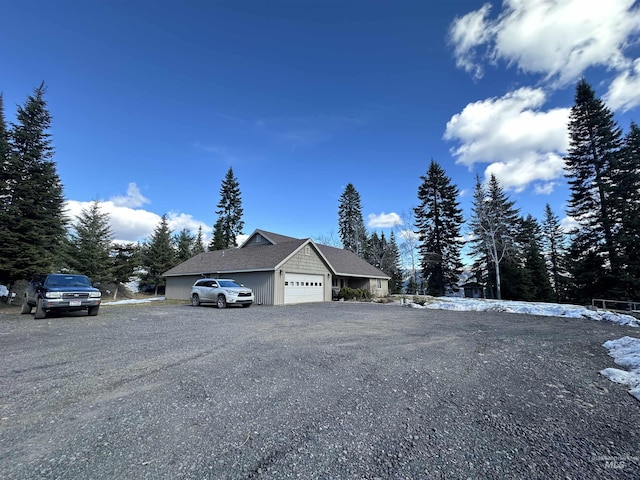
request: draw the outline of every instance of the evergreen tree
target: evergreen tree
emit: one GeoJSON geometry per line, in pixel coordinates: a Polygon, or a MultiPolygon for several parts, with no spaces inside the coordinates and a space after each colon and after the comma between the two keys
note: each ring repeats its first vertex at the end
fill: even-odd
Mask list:
{"type": "Polygon", "coordinates": [[[367,252],[367,234],[363,218],[360,196],[353,184],[349,183],[340,197],[338,215],[338,219],[339,235],[344,249],[352,251],[361,258],[365,259],[367,252]]]}
{"type": "Polygon", "coordinates": [[[209,250],[219,250],[233,247],[237,247],[237,236],[242,234],[244,223],[242,219],[243,211],[242,207],[241,194],[238,182],[234,175],[232,168],[230,167],[221,185],[220,194],[220,200],[217,205],[218,209],[216,212],[218,219],[214,226],[214,234],[209,250]]]}
{"type": "Polygon", "coordinates": [[[419,251],[421,258],[422,277],[426,283],[428,295],[440,296],[445,294],[447,288],[456,285],[462,270],[462,263],[460,258],[461,242],[460,228],[463,222],[462,212],[457,201],[458,189],[446,175],[444,171],[436,162],[432,160],[426,175],[420,177],[423,181],[418,190],[418,197],[420,204],[415,209],[417,233],[420,243],[419,251]]]}
{"type": "Polygon", "coordinates": [[[405,292],[405,293],[409,295],[413,295],[417,294],[418,289],[418,285],[413,275],[411,275],[408,280],[406,285],[405,292]]]}
{"type": "Polygon", "coordinates": [[[611,279],[603,255],[595,248],[589,233],[581,230],[571,232],[567,258],[567,268],[570,278],[568,293],[569,301],[579,304],[589,304],[593,298],[601,298],[602,292],[608,291],[611,285],[611,279]]]}
{"type": "Polygon", "coordinates": [[[119,288],[119,285],[129,282],[134,275],[139,262],[138,262],[140,251],[138,244],[128,243],[119,243],[117,244],[113,244],[111,254],[113,266],[112,276],[116,286],[114,292],[114,301],[117,297],[119,288]]]}
{"type": "Polygon", "coordinates": [[[475,267],[482,268],[483,265],[489,273],[489,279],[493,285],[495,298],[502,299],[501,263],[506,259],[514,256],[517,249],[516,233],[519,223],[518,211],[514,206],[514,202],[509,200],[505,194],[496,177],[492,173],[487,189],[481,183],[479,177],[476,178],[472,216],[470,224],[473,235],[471,254],[479,260],[475,267]]]}
{"type": "Polygon", "coordinates": [[[522,295],[522,300],[533,301],[552,301],[554,296],[550,281],[543,252],[542,241],[542,230],[536,219],[529,215],[522,221],[523,250],[525,282],[529,288],[522,295]]]}
{"type": "Polygon", "coordinates": [[[109,224],[110,218],[108,214],[101,211],[100,204],[96,199],[88,207],[83,209],[80,215],[75,222],[73,231],[69,235],[67,263],[72,271],[86,275],[94,282],[112,282],[113,264],[111,256],[113,234],[109,224]]]}
{"type": "Polygon", "coordinates": [[[542,227],[542,240],[543,250],[547,264],[547,269],[550,274],[550,278],[553,291],[553,301],[560,302],[566,300],[566,270],[564,267],[564,259],[566,255],[565,238],[565,234],[561,226],[559,219],[552,210],[549,204],[546,204],[545,211],[545,217],[542,227]]]}
{"type": "MultiPolygon", "coordinates": [[[[565,160],[567,176],[571,194],[567,213],[579,223],[580,234],[572,238],[579,243],[571,247],[573,263],[572,270],[573,275],[583,272],[601,288],[605,288],[597,294],[617,296],[619,292],[616,283],[621,274],[621,263],[618,252],[617,227],[621,220],[619,206],[613,197],[615,186],[612,179],[621,147],[621,131],[613,118],[613,114],[601,100],[597,98],[591,86],[583,79],[577,85],[574,105],[571,110],[569,121],[570,144],[565,160]],[[601,279],[592,278],[593,271],[585,272],[582,266],[574,264],[582,262],[592,263],[594,256],[602,256],[604,269],[600,273],[604,275],[601,279]]],[[[584,284],[586,279],[575,278],[577,284],[584,284]]]]}
{"type": "Polygon", "coordinates": [[[384,258],[386,246],[386,239],[384,239],[384,232],[381,238],[375,230],[367,240],[367,246],[365,250],[365,260],[372,265],[380,269],[381,269],[384,262],[384,258]]]}
{"type": "Polygon", "coordinates": [[[176,258],[178,262],[183,262],[187,260],[193,256],[193,250],[195,243],[195,237],[185,228],[183,228],[178,235],[174,236],[174,243],[176,247],[176,258]]]}
{"type": "Polygon", "coordinates": [[[208,247],[208,250],[211,251],[222,250],[227,248],[227,244],[224,238],[223,234],[222,219],[218,219],[215,224],[213,228],[213,235],[208,247]]]}
{"type": "Polygon", "coordinates": [[[192,250],[192,256],[205,252],[205,248],[204,241],[202,226],[198,227],[198,232],[194,241],[193,247],[192,250]]]}
{"type": "Polygon", "coordinates": [[[389,284],[389,292],[392,294],[402,293],[403,278],[402,265],[399,249],[393,232],[391,232],[387,250],[385,265],[386,270],[382,270],[391,277],[389,284]]]}
{"type": "Polygon", "coordinates": [[[158,295],[158,287],[165,284],[165,280],[162,274],[171,268],[176,265],[176,256],[171,239],[171,231],[168,224],[167,215],[164,213],[159,224],[155,229],[149,241],[144,245],[142,257],[142,268],[146,271],[141,277],[142,281],[155,286],[155,294],[158,295]]]}
{"type": "Polygon", "coordinates": [[[619,252],[622,268],[621,276],[619,281],[621,290],[626,294],[627,298],[640,299],[640,128],[632,121],[629,131],[624,138],[623,148],[614,173],[613,190],[613,198],[620,211],[620,222],[618,234],[619,252]]]}
{"type": "MultiPolygon", "coordinates": [[[[49,132],[51,117],[44,99],[45,87],[42,83],[27,99],[24,106],[19,106],[16,117],[17,121],[9,132],[11,151],[6,159],[6,144],[2,143],[5,150],[0,181],[0,198],[2,202],[0,217],[4,227],[0,231],[0,277],[5,281],[27,279],[36,273],[52,271],[55,265],[60,263],[61,250],[65,239],[65,226],[63,189],[52,158],[54,154],[49,132]]],[[[0,135],[6,140],[8,132],[4,129],[4,133],[0,135]]]]}

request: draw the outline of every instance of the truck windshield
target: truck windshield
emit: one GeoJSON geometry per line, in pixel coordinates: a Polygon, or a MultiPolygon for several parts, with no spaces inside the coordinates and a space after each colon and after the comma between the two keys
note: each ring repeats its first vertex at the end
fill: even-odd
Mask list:
{"type": "Polygon", "coordinates": [[[45,282],[45,286],[53,287],[70,286],[81,286],[90,287],[91,283],[87,277],[82,275],[49,275],[45,282]]]}

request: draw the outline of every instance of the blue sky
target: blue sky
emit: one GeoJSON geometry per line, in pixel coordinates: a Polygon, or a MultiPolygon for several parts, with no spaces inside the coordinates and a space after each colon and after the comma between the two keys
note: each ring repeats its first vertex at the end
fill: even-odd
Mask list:
{"type": "Polygon", "coordinates": [[[417,190],[432,158],[440,164],[462,192],[461,203],[467,217],[476,174],[495,173],[522,212],[540,218],[547,202],[562,219],[569,194],[562,173],[562,156],[567,148],[566,121],[577,80],[584,76],[615,113],[624,131],[637,116],[640,99],[640,15],[636,2],[621,0],[556,0],[488,2],[477,1],[357,0],[83,1],[3,1],[3,26],[0,30],[0,90],[4,96],[6,121],[14,121],[15,109],[42,80],[46,83],[58,169],[72,216],[94,199],[103,201],[117,240],[145,240],[165,212],[173,228],[212,231],[221,181],[232,166],[242,193],[246,234],[259,228],[297,237],[338,238],[337,213],[339,198],[349,182],[360,192],[365,222],[371,230],[390,232],[418,202],[417,190]]]}

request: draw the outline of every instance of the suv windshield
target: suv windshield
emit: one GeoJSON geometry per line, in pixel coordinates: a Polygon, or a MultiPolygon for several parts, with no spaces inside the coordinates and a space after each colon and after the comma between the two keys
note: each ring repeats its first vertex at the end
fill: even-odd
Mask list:
{"type": "Polygon", "coordinates": [[[76,286],[91,287],[91,283],[87,277],[82,275],[50,275],[46,277],[45,286],[52,287],[72,286],[76,286]]]}
{"type": "Polygon", "coordinates": [[[222,280],[224,281],[220,281],[219,283],[221,287],[233,287],[238,288],[241,286],[239,285],[233,281],[222,280]]]}

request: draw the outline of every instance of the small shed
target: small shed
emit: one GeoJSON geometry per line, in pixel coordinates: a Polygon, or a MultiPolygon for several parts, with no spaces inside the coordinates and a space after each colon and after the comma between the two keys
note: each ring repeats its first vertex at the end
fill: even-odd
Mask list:
{"type": "Polygon", "coordinates": [[[464,291],[464,298],[486,298],[485,289],[485,285],[475,281],[471,281],[460,286],[464,291]]]}

